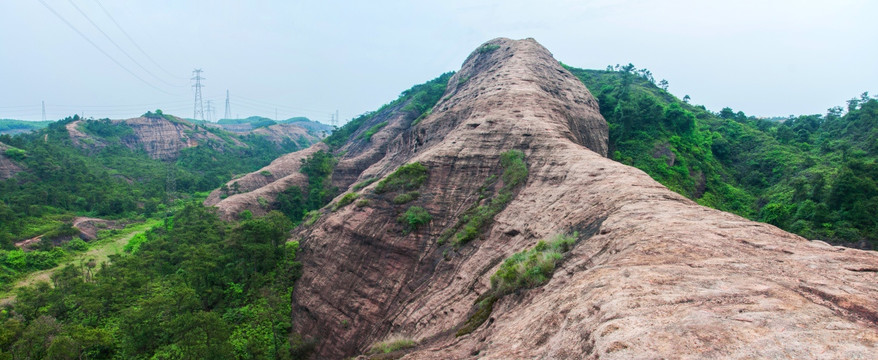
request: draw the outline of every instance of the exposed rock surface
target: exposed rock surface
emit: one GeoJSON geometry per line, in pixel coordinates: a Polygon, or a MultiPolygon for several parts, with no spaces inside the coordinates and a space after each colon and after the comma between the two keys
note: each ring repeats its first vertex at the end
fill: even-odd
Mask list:
{"type": "Polygon", "coordinates": [[[9,158],[5,154],[6,150],[10,148],[6,145],[0,142],[0,180],[8,179],[14,176],[23,170],[16,162],[9,158]]]}
{"type": "Polygon", "coordinates": [[[395,335],[418,340],[418,347],[399,354],[411,359],[432,359],[729,358],[873,358],[878,340],[878,255],[873,252],[840,248],[795,236],[771,226],[700,206],[660,185],[642,171],[606,159],[607,129],[592,95],[534,40],[494,39],[472,54],[450,82],[445,96],[419,125],[386,130],[386,150],[362,164],[369,164],[358,177],[386,176],[400,165],[418,161],[430,170],[417,201],[395,206],[391,194],[374,195],[375,184],[358,191],[370,204],[361,207],[350,205],[324,215],[314,225],[297,229],[292,238],[303,241],[300,256],[305,269],[293,292],[293,331],[318,338],[317,358],[343,358],[364,352],[373,343],[395,335]],[[490,277],[505,258],[557,233],[580,232],[580,238],[544,286],[503,296],[495,305],[489,320],[467,336],[453,335],[471,314],[476,299],[490,289],[490,277]],[[530,171],[526,184],[478,239],[457,248],[436,241],[443,230],[456,223],[460,214],[477,202],[485,179],[500,172],[499,155],[510,148],[523,150],[530,171]],[[426,227],[405,235],[396,217],[410,205],[424,206],[434,218],[426,227]]]}
{"type": "Polygon", "coordinates": [[[308,183],[307,177],[299,171],[303,160],[319,150],[329,150],[325,143],[317,143],[306,149],[287,154],[273,161],[268,165],[257,171],[227,182],[224,186],[230,190],[217,189],[210,193],[204,204],[208,206],[217,206],[221,217],[227,220],[232,219],[245,210],[250,210],[253,215],[263,215],[270,211],[269,207],[262,205],[272,203],[277,195],[292,186],[306,187],[308,183]]]}
{"type": "Polygon", "coordinates": [[[193,125],[183,120],[171,121],[164,118],[142,117],[124,120],[120,120],[134,130],[134,135],[123,138],[123,143],[128,147],[134,149],[142,148],[153,158],[166,160],[176,158],[182,149],[197,146],[201,143],[211,140],[218,141],[224,141],[215,135],[206,131],[197,131],[193,125]]]}
{"type": "Polygon", "coordinates": [[[320,139],[310,134],[306,129],[296,125],[286,124],[277,124],[266,127],[263,127],[252,130],[252,133],[264,136],[270,141],[278,144],[283,142],[290,141],[295,143],[308,144],[314,143],[320,140],[320,139]]]}

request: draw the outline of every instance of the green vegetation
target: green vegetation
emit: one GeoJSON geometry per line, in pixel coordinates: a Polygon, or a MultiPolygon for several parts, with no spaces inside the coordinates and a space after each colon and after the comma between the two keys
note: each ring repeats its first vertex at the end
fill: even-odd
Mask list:
{"type": "Polygon", "coordinates": [[[411,206],[398,218],[398,222],[402,223],[405,227],[406,233],[416,231],[420,226],[428,224],[432,220],[432,216],[423,208],[418,206],[411,206]]]}
{"type": "Polygon", "coordinates": [[[403,204],[416,200],[420,195],[421,194],[417,191],[410,191],[412,192],[403,193],[398,195],[393,199],[393,203],[396,204],[403,204]]]}
{"type": "Polygon", "coordinates": [[[337,188],[331,187],[330,176],[337,161],[331,154],[324,151],[318,151],[302,161],[300,172],[308,176],[308,187],[304,190],[296,186],[291,187],[280,194],[276,197],[275,203],[279,210],[290,218],[294,223],[298,223],[310,211],[320,209],[337,194],[337,188]]]}
{"type": "Polygon", "coordinates": [[[303,224],[305,226],[309,226],[313,225],[320,217],[322,213],[317,210],[312,210],[308,212],[307,212],[304,217],[303,224]]]}
{"type": "Polygon", "coordinates": [[[371,127],[365,132],[360,135],[361,140],[362,139],[366,139],[367,141],[371,141],[371,138],[375,133],[388,124],[388,123],[389,122],[385,121],[380,123],[379,123],[371,127]]]}
{"type": "Polygon", "coordinates": [[[598,100],[601,112],[610,125],[610,158],[640,168],[667,187],[704,205],[738,214],[754,220],[770,223],[808,238],[874,249],[878,243],[878,223],[873,215],[878,208],[878,198],[873,190],[876,182],[875,166],[878,155],[878,100],[864,94],[847,102],[847,106],[829,109],[825,115],[792,116],[774,121],[752,117],[728,108],[714,114],[701,106],[690,105],[688,95],[681,101],[656,84],[649,71],[629,65],[610,67],[605,71],[567,68],[588,87],[598,100]]]}
{"type": "Polygon", "coordinates": [[[478,53],[489,53],[494,51],[500,48],[500,45],[494,44],[484,44],[477,49],[478,53]]]}
{"type": "Polygon", "coordinates": [[[0,134],[5,134],[29,132],[45,128],[54,121],[31,121],[7,119],[0,119],[0,134]]]}
{"type": "Polygon", "coordinates": [[[494,303],[505,295],[523,289],[533,288],[545,284],[553,273],[557,264],[562,258],[564,254],[572,249],[579,237],[579,233],[575,232],[569,235],[558,234],[548,242],[540,240],[534,248],[515,253],[504,261],[498,270],[491,277],[491,289],[476,300],[474,312],[456,333],[458,337],[471,333],[487,320],[492,312],[494,303]]]}
{"type": "Polygon", "coordinates": [[[358,191],[373,183],[378,180],[380,179],[376,177],[377,178],[371,178],[354,185],[352,188],[353,191],[358,191]]]}
{"type": "Polygon", "coordinates": [[[295,333],[290,337],[291,295],[292,284],[301,275],[301,265],[295,261],[298,242],[285,243],[285,237],[292,223],[277,211],[265,217],[232,224],[221,222],[213,211],[196,204],[188,204],[171,219],[147,232],[137,251],[130,254],[112,255],[110,264],[97,269],[69,265],[52,275],[52,286],[44,282],[20,290],[15,302],[0,312],[0,358],[75,358],[104,359],[217,358],[284,359],[306,358],[313,344],[295,333]]]}
{"type": "Polygon", "coordinates": [[[558,261],[562,258],[562,254],[570,250],[578,238],[578,232],[570,235],[558,235],[547,243],[541,239],[534,248],[517,253],[506,259],[498,270],[491,278],[492,290],[499,296],[524,288],[531,288],[544,284],[552,274],[558,261]]]}
{"type": "MultiPolygon", "coordinates": [[[[13,242],[40,236],[44,239],[25,259],[24,265],[20,267],[13,252],[12,264],[0,265],[0,290],[8,289],[14,281],[36,271],[52,268],[61,263],[81,247],[78,241],[58,248],[79,233],[70,226],[75,215],[141,221],[154,216],[163,216],[182,199],[204,198],[209,191],[226,182],[233,174],[254,171],[284,153],[298,148],[299,144],[291,143],[277,145],[260,136],[236,136],[217,129],[192,130],[216,132],[229,140],[210,140],[192,148],[183,150],[176,161],[164,161],[152,158],[142,150],[128,148],[124,143],[134,132],[126,123],[106,119],[85,120],[75,116],[53,123],[41,131],[13,136],[0,135],[0,141],[10,146],[3,154],[13,158],[26,170],[7,180],[0,180],[0,250],[14,250],[13,242]],[[65,126],[74,121],[80,121],[80,129],[91,137],[98,146],[80,148],[74,145],[65,126]]],[[[175,118],[157,111],[144,116],[156,118],[175,118]]]]}
{"type": "Polygon", "coordinates": [[[358,208],[362,208],[368,206],[369,204],[369,200],[365,198],[360,198],[362,199],[358,199],[355,204],[358,208]]]}
{"type": "Polygon", "coordinates": [[[374,354],[385,354],[400,350],[411,348],[416,346],[418,344],[416,342],[410,339],[406,338],[397,337],[374,344],[370,349],[369,353],[374,354]]]}
{"type": "MultiPolygon", "coordinates": [[[[459,246],[467,243],[477,238],[482,231],[493,221],[494,216],[504,209],[514,197],[514,191],[525,183],[528,175],[527,166],[525,162],[525,155],[519,150],[510,150],[501,154],[500,163],[503,170],[501,177],[503,185],[495,196],[491,197],[484,205],[475,204],[464,213],[455,225],[445,230],[437,241],[441,244],[453,237],[455,245],[459,246]]],[[[485,198],[487,190],[496,184],[496,175],[488,178],[481,192],[480,200],[485,198]]]]}
{"type": "Polygon", "coordinates": [[[338,202],[334,205],[332,211],[337,211],[337,210],[354,202],[359,196],[359,194],[354,192],[351,192],[346,194],[340,198],[338,202]]]}
{"type": "Polygon", "coordinates": [[[380,194],[400,190],[416,190],[427,180],[428,172],[427,168],[418,162],[414,162],[402,166],[379,182],[375,189],[375,193],[380,194]]]}
{"type": "Polygon", "coordinates": [[[453,71],[443,74],[438,77],[423,84],[416,85],[401,93],[400,97],[375,111],[363,114],[355,118],[336,130],[323,141],[335,151],[343,145],[368,122],[375,118],[379,120],[385,119],[396,111],[406,112],[412,121],[419,118],[436,104],[444,93],[448,80],[453,75],[453,71]]]}

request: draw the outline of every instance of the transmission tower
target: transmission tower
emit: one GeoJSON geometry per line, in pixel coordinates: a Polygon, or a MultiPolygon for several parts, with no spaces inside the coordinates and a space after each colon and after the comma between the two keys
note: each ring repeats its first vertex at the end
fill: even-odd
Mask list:
{"type": "Polygon", "coordinates": [[[42,120],[45,121],[47,120],[46,117],[45,103],[46,102],[42,101],[42,120]]]}
{"type": "Polygon", "coordinates": [[[204,120],[204,113],[202,97],[202,91],[201,89],[204,85],[200,82],[206,79],[201,76],[202,70],[200,69],[194,69],[193,72],[194,76],[190,80],[195,80],[195,84],[193,86],[195,89],[195,95],[194,110],[193,119],[199,119],[204,120]]]}
{"type": "Polygon", "coordinates": [[[205,119],[209,122],[212,122],[212,112],[213,110],[211,106],[212,102],[212,100],[207,100],[207,107],[205,111],[207,114],[207,119],[205,119]]]}
{"type": "Polygon", "coordinates": [[[229,96],[229,92],[227,89],[225,104],[225,109],[224,118],[227,119],[231,119],[230,101],[229,96]]]}

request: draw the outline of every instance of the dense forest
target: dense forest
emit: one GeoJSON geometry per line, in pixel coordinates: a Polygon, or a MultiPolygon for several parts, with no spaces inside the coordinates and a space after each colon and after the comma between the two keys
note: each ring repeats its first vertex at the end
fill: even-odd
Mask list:
{"type": "Polygon", "coordinates": [[[878,126],[878,101],[865,93],[848,101],[845,107],[833,107],[824,114],[794,116],[776,121],[757,118],[726,108],[714,113],[700,106],[690,104],[688,94],[681,100],[666,91],[667,83],[664,79],[657,84],[649,70],[639,69],[630,64],[601,70],[568,69],[580,78],[598,100],[601,112],[610,125],[610,158],[640,168],[667,187],[704,205],[738,214],[751,219],[769,223],[811,239],[820,239],[833,243],[872,249],[878,244],[878,229],[875,214],[878,210],[878,126]]]}
{"type": "MultiPolygon", "coordinates": [[[[239,136],[215,128],[203,128],[221,139],[182,150],[175,160],[165,161],[152,158],[141,149],[133,150],[123,144],[120,139],[131,134],[132,129],[123,123],[106,120],[83,120],[82,130],[107,145],[100,148],[75,146],[65,126],[71,122],[80,120],[77,115],[53,123],[45,129],[15,136],[0,135],[0,141],[10,147],[3,154],[26,169],[8,180],[0,180],[0,291],[7,287],[10,281],[22,273],[54,267],[64,256],[65,249],[53,245],[79,233],[70,224],[75,216],[97,217],[131,222],[153,217],[162,217],[176,202],[202,195],[239,174],[258,169],[281,155],[310,145],[288,141],[278,145],[254,134],[239,136]],[[42,236],[41,242],[35,251],[23,252],[12,245],[15,241],[42,236]]],[[[146,115],[157,116],[149,111],[146,115]]]]}

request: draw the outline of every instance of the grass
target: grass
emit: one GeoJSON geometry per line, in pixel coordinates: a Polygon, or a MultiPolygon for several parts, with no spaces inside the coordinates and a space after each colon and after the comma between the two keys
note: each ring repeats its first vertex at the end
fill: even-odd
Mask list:
{"type": "Polygon", "coordinates": [[[373,183],[378,180],[380,179],[378,178],[371,178],[366,180],[365,180],[353,186],[352,189],[354,191],[358,191],[367,186],[373,183]]]}
{"type": "Polygon", "coordinates": [[[557,262],[562,258],[562,254],[571,250],[579,234],[575,232],[570,235],[557,235],[548,242],[540,240],[534,248],[516,253],[506,259],[491,279],[492,290],[500,296],[524,288],[532,288],[543,284],[548,281],[555,269],[557,262]]]}
{"type": "Polygon", "coordinates": [[[578,231],[568,235],[559,234],[549,241],[539,241],[534,248],[515,253],[504,261],[499,268],[491,277],[491,290],[482,295],[475,303],[476,310],[467,320],[456,333],[458,337],[471,333],[487,320],[492,312],[494,303],[505,295],[519,290],[536,287],[545,284],[553,273],[558,262],[563,258],[563,254],[571,250],[579,236],[578,231]]]}
{"type": "MultiPolygon", "coordinates": [[[[458,247],[477,238],[481,232],[493,221],[494,216],[503,210],[512,201],[515,189],[526,182],[528,171],[523,152],[519,150],[510,150],[501,154],[500,161],[503,172],[501,176],[503,185],[499,192],[483,205],[474,205],[464,213],[456,224],[445,231],[437,241],[440,245],[451,238],[458,247]]],[[[482,198],[486,189],[496,181],[496,177],[489,177],[480,191],[483,193],[482,198]]]]}
{"type": "Polygon", "coordinates": [[[349,204],[350,204],[359,197],[358,193],[351,192],[353,193],[348,193],[343,196],[342,197],[333,207],[332,210],[333,212],[349,204]]]}
{"type": "Polygon", "coordinates": [[[392,201],[396,204],[404,204],[415,200],[419,197],[420,193],[416,191],[413,191],[409,192],[397,195],[392,201]]]}
{"type": "Polygon", "coordinates": [[[365,198],[360,198],[362,199],[358,199],[355,204],[358,208],[362,208],[368,206],[369,204],[369,200],[365,198]]]}
{"type": "Polygon", "coordinates": [[[379,194],[399,190],[415,190],[421,186],[426,180],[428,175],[428,171],[426,167],[418,162],[413,163],[402,166],[379,182],[374,191],[379,194]]]}
{"type": "Polygon", "coordinates": [[[13,285],[11,290],[0,294],[0,305],[9,301],[14,297],[13,291],[18,288],[35,284],[42,281],[48,282],[53,274],[56,270],[68,265],[85,261],[93,261],[97,264],[101,264],[109,261],[109,256],[123,253],[125,247],[132,238],[148,230],[161,223],[161,219],[151,219],[142,223],[132,224],[120,230],[101,231],[105,236],[94,241],[89,244],[90,248],[89,251],[73,254],[61,261],[54,268],[28,273],[21,278],[13,285]]]}
{"type": "Polygon", "coordinates": [[[366,139],[367,141],[371,141],[371,137],[376,133],[382,128],[388,124],[388,123],[389,122],[386,121],[379,123],[371,127],[366,131],[362,134],[360,136],[361,139],[366,139]]]}
{"type": "Polygon", "coordinates": [[[320,218],[321,214],[318,210],[311,210],[304,215],[304,218],[303,225],[307,226],[311,226],[312,225],[320,218]]]}
{"type": "Polygon", "coordinates": [[[374,354],[385,354],[400,350],[416,347],[417,343],[409,338],[399,336],[395,336],[388,339],[384,341],[374,344],[370,349],[369,353],[374,354]]]}

